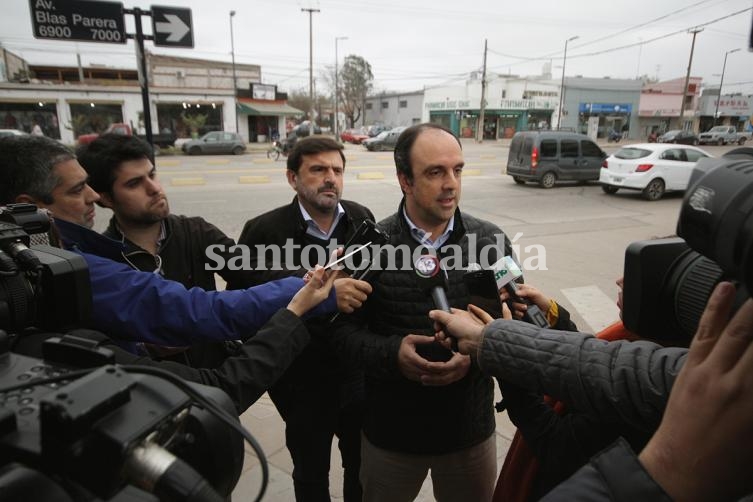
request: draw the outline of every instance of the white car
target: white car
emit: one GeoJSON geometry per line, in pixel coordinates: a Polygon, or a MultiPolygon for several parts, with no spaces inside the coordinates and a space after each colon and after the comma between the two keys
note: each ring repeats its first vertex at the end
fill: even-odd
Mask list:
{"type": "Polygon", "coordinates": [[[605,194],[614,194],[620,189],[641,190],[644,198],[651,201],[660,199],[666,191],[677,190],[686,190],[692,170],[699,159],[713,156],[702,149],[687,145],[647,143],[625,146],[603,161],[599,181],[605,194]]]}
{"type": "Polygon", "coordinates": [[[20,130],[14,129],[0,129],[0,138],[2,137],[15,136],[24,136],[29,135],[25,132],[20,130]]]}

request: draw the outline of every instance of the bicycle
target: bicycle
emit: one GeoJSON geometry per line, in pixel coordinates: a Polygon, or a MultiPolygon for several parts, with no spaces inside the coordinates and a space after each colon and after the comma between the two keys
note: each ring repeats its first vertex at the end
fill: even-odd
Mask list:
{"type": "Polygon", "coordinates": [[[284,151],[282,146],[279,141],[273,141],[271,147],[267,150],[266,154],[268,159],[271,159],[277,161],[281,155],[286,156],[287,152],[284,151]]]}

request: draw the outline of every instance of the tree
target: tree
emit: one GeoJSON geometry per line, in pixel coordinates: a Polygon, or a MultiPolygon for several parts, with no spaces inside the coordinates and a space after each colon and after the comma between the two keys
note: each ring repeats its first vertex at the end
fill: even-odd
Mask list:
{"type": "Polygon", "coordinates": [[[374,77],[371,69],[371,65],[362,57],[355,55],[348,55],[339,71],[339,102],[342,110],[347,118],[350,128],[354,127],[356,121],[360,119],[362,115],[366,97],[372,90],[374,77]]]}
{"type": "MultiPolygon", "coordinates": [[[[323,106],[326,107],[329,101],[327,97],[319,93],[315,89],[315,93],[313,107],[312,105],[308,89],[301,88],[288,91],[288,97],[287,101],[289,105],[304,112],[304,118],[312,108],[319,113],[323,106]]],[[[314,123],[315,122],[320,125],[324,125],[322,122],[323,117],[319,115],[315,117],[314,123]]]]}

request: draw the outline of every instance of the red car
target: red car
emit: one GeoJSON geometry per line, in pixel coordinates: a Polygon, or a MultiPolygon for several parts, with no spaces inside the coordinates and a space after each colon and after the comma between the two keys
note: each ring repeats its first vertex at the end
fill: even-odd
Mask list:
{"type": "Polygon", "coordinates": [[[340,135],[341,141],[356,144],[361,144],[363,140],[368,139],[369,136],[363,128],[345,129],[340,135]]]}

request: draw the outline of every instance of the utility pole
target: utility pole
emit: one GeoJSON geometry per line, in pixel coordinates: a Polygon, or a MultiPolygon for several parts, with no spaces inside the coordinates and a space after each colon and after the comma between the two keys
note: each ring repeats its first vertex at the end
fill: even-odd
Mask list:
{"type": "Polygon", "coordinates": [[[309,85],[310,105],[309,118],[310,122],[309,131],[309,135],[313,134],[314,126],[314,101],[313,78],[313,46],[312,23],[312,16],[314,12],[319,13],[320,9],[305,8],[301,8],[301,12],[308,12],[309,16],[310,53],[309,56],[309,85]]]}
{"type": "Polygon", "coordinates": [[[231,55],[232,65],[233,94],[234,98],[235,114],[235,132],[238,133],[239,131],[238,104],[236,69],[234,51],[233,21],[236,11],[232,9],[229,14],[230,24],[231,55]]]}
{"type": "Polygon", "coordinates": [[[482,75],[481,86],[480,109],[479,120],[477,128],[477,142],[483,142],[484,136],[485,105],[486,87],[487,54],[487,39],[485,39],[482,75]]]}
{"type": "Polygon", "coordinates": [[[678,128],[684,130],[684,117],[686,97],[687,95],[692,63],[695,43],[696,39],[696,35],[704,29],[688,30],[693,36],[689,60],[686,76],[683,88],[680,112],[678,128]]]}

